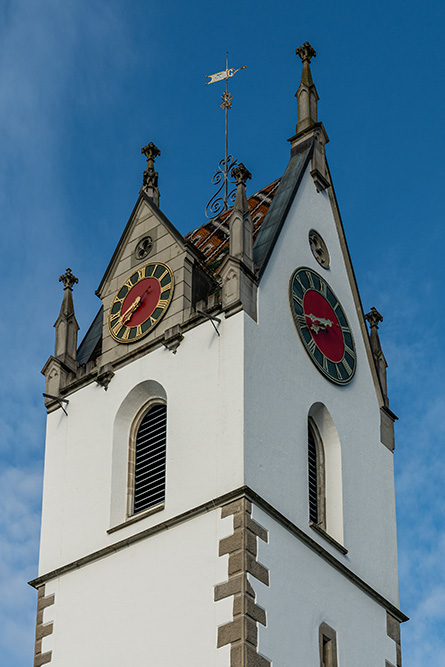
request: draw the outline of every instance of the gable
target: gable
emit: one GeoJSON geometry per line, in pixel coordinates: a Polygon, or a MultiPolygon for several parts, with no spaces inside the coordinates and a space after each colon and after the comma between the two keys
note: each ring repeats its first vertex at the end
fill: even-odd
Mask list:
{"type": "MultiPolygon", "coordinates": [[[[101,298],[103,306],[101,366],[110,363],[114,364],[120,359],[153,342],[161,342],[166,331],[184,323],[191,317],[193,298],[193,276],[200,273],[199,264],[199,254],[185,242],[182,236],[153,202],[142,192],[134,209],[96,293],[101,298]],[[167,266],[173,277],[173,287],[169,304],[153,329],[136,341],[122,343],[113,337],[109,329],[110,312],[115,296],[125,282],[139,270],[144,271],[144,266],[162,264],[167,266]]],[[[93,333],[97,333],[97,326],[80,345],[79,354],[92,346],[93,333]]]]}

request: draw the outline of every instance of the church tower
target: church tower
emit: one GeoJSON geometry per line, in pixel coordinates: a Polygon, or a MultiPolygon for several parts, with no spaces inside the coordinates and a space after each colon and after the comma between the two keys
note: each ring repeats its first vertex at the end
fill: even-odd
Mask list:
{"type": "Polygon", "coordinates": [[[281,178],[249,197],[245,192],[253,165],[239,165],[232,171],[238,185],[233,208],[183,237],[161,210],[155,162],[161,151],[151,142],[141,150],[148,160],[137,202],[96,292],[102,306],[79,347],[73,297],[76,278],[69,269],[62,277],[64,297],[57,323],[55,352],[45,365],[45,403],[48,413],[39,576],[30,583],[38,590],[35,666],[68,667],[160,666],[165,667],[401,667],[400,623],[407,619],[399,608],[393,461],[395,416],[389,408],[385,361],[377,330],[382,317],[375,308],[364,316],[325,153],[328,136],[317,114],[318,96],[309,65],[316,51],[307,43],[296,50],[304,65],[297,96],[298,122],[290,143],[290,158],[281,178]]]}

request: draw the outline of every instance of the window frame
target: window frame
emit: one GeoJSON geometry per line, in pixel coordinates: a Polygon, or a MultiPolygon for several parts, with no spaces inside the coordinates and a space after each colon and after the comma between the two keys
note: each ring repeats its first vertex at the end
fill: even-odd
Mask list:
{"type": "Polygon", "coordinates": [[[337,639],[335,630],[323,621],[319,627],[319,640],[320,662],[320,667],[338,667],[337,639]],[[326,663],[325,656],[325,646],[329,644],[330,652],[329,661],[326,663]]]}
{"type": "MultiPolygon", "coordinates": [[[[312,522],[309,512],[309,521],[310,525],[317,526],[326,532],[326,481],[325,454],[323,442],[317,426],[313,418],[309,415],[307,429],[307,445],[309,454],[309,435],[311,432],[315,446],[316,468],[317,505],[317,522],[312,522]]],[[[309,501],[309,459],[308,461],[308,503],[309,501]]]]}
{"type": "MultiPolygon", "coordinates": [[[[134,511],[135,491],[136,446],[137,436],[143,420],[150,410],[157,405],[163,405],[167,408],[167,401],[161,397],[157,396],[152,398],[142,406],[136,415],[133,421],[130,432],[128,452],[127,500],[126,517],[129,520],[143,517],[163,509],[165,506],[165,499],[160,503],[136,512],[134,511]]],[[[165,471],[164,492],[164,498],[166,491],[166,477],[167,471],[165,471]]],[[[165,439],[167,448],[167,425],[166,423],[165,439]]]]}

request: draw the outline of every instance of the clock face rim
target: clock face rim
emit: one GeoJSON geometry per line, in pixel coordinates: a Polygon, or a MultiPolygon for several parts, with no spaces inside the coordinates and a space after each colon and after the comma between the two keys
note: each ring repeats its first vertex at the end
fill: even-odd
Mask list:
{"type": "MultiPolygon", "coordinates": [[[[175,283],[173,272],[169,266],[162,262],[152,261],[132,271],[116,292],[110,307],[108,315],[108,327],[110,334],[115,341],[124,344],[130,344],[139,341],[153,331],[162,319],[167,311],[173,298],[175,283]],[[129,338],[124,339],[118,337],[113,331],[111,321],[122,314],[122,308],[125,301],[132,290],[140,283],[150,278],[157,280],[160,286],[160,293],[156,304],[154,308],[151,312],[139,326],[143,326],[150,318],[157,309],[161,308],[162,312],[156,317],[156,321],[150,326],[143,331],[129,338]],[[170,293],[162,306],[159,305],[163,293],[166,289],[166,285],[162,286],[159,278],[154,275],[158,267],[163,267],[167,272],[170,279],[170,293]],[[119,294],[127,285],[128,291],[123,297],[119,298],[119,294]],[[117,302],[121,302],[120,309],[113,313],[113,308],[117,302]],[[146,275],[148,267],[155,267],[148,276],[146,275]],[[136,274],[140,274],[133,284],[132,280],[136,274]],[[130,288],[129,283],[132,283],[130,288]]],[[[160,280],[164,280],[166,276],[165,271],[160,280]]],[[[138,326],[128,327],[130,331],[138,326]]]]}
{"type": "MultiPolygon", "coordinates": [[[[357,356],[353,333],[347,317],[340,301],[325,278],[309,267],[305,266],[300,266],[292,272],[289,282],[289,303],[293,320],[301,341],[305,350],[312,362],[321,373],[330,381],[335,384],[342,386],[349,384],[355,375],[357,364],[357,356]],[[334,309],[329,301],[315,285],[304,289],[303,294],[303,298],[308,291],[313,290],[322,297],[333,311],[337,320],[342,319],[337,316],[336,310],[340,309],[341,315],[345,320],[347,327],[347,332],[342,331],[342,336],[344,349],[342,358],[338,362],[334,362],[326,356],[317,344],[314,337],[309,330],[310,335],[322,357],[322,362],[325,358],[329,363],[325,365],[317,360],[309,348],[308,343],[303,335],[302,326],[298,320],[298,315],[295,311],[293,295],[293,285],[295,276],[302,271],[305,271],[316,276],[320,282],[320,286],[324,284],[331,294],[337,304],[334,309]],[[341,379],[336,375],[329,373],[329,364],[333,364],[336,368],[340,363],[347,373],[346,377],[341,379]],[[353,366],[350,373],[342,364],[346,354],[353,359],[353,366]],[[350,335],[352,346],[346,349],[345,334],[350,335]],[[352,349],[353,355],[348,351],[352,349]]],[[[306,319],[306,326],[308,330],[307,321],[306,319]]]]}

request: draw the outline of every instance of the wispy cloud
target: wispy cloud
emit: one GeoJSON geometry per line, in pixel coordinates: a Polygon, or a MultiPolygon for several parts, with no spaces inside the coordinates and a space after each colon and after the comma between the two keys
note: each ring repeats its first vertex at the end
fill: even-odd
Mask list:
{"type": "Polygon", "coordinates": [[[6,465],[0,472],[0,557],[0,645],[5,656],[9,657],[10,662],[4,664],[14,664],[15,660],[19,660],[26,664],[31,662],[35,619],[36,593],[25,583],[36,575],[35,564],[38,551],[39,523],[39,513],[42,475],[40,465],[17,468],[6,465]]]}

